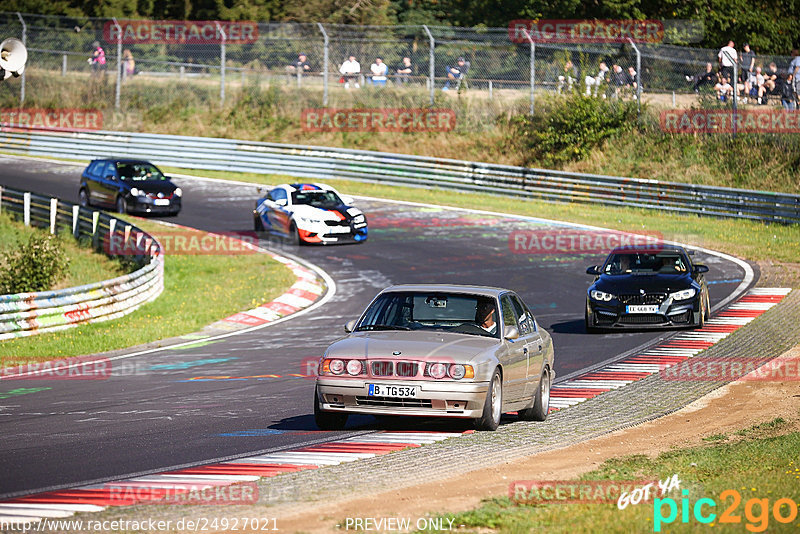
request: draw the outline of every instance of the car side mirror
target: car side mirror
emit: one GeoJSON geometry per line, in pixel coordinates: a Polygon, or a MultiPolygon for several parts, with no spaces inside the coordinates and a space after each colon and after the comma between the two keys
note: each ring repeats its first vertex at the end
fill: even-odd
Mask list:
{"type": "Polygon", "coordinates": [[[709,272],[709,268],[705,265],[697,264],[694,267],[694,272],[698,274],[705,273],[709,272]]]}
{"type": "Polygon", "coordinates": [[[285,206],[288,204],[288,200],[286,199],[279,199],[275,201],[276,204],[280,206],[285,206]]]}
{"type": "Polygon", "coordinates": [[[357,323],[357,320],[350,320],[352,321],[348,321],[344,326],[345,333],[349,333],[353,332],[357,323]]]}
{"type": "Polygon", "coordinates": [[[106,179],[112,181],[117,181],[117,177],[114,175],[108,175],[107,174],[106,179]]]}
{"type": "Polygon", "coordinates": [[[590,267],[586,269],[586,274],[593,275],[600,275],[601,273],[600,268],[596,265],[590,267]]]}
{"type": "Polygon", "coordinates": [[[519,338],[519,330],[515,327],[509,327],[506,331],[504,337],[504,339],[511,341],[512,341],[519,338]]]}

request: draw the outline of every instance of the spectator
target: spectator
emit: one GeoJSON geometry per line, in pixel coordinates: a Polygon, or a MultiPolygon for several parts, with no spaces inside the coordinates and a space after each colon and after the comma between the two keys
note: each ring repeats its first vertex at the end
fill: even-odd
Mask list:
{"type": "Polygon", "coordinates": [[[748,96],[755,99],[758,99],[758,103],[761,104],[760,92],[765,82],[765,78],[762,72],[762,67],[759,65],[755,67],[755,72],[753,73],[748,81],[748,96]]]}
{"type": "Polygon", "coordinates": [[[692,88],[695,93],[698,93],[701,87],[706,85],[711,86],[714,84],[715,76],[713,70],[713,65],[710,63],[706,63],[705,71],[698,74],[692,77],[686,76],[687,81],[692,82],[693,86],[692,88]]]}
{"type": "Polygon", "coordinates": [[[797,49],[793,49],[791,53],[792,59],[788,69],[788,73],[793,75],[793,79],[794,90],[796,95],[800,95],[800,51],[797,49]]]}
{"type": "Polygon", "coordinates": [[[727,45],[721,48],[718,54],[718,59],[720,68],[719,71],[722,77],[732,80],[733,78],[734,65],[738,59],[737,51],[735,50],[733,41],[729,41],[727,45]]]}
{"type": "Polygon", "coordinates": [[[751,49],[749,44],[745,43],[743,46],[743,51],[740,58],[740,75],[739,79],[745,84],[745,89],[749,94],[748,82],[755,68],[755,54],[751,49]]]}
{"type": "Polygon", "coordinates": [[[557,92],[561,94],[566,86],[567,91],[572,91],[573,84],[578,80],[578,70],[571,60],[567,60],[564,65],[563,70],[563,74],[558,76],[557,92]]]}
{"type": "Polygon", "coordinates": [[[291,64],[286,67],[287,75],[292,76],[300,76],[305,73],[310,72],[311,68],[305,53],[299,53],[297,59],[291,64]]]}
{"type": "Polygon", "coordinates": [[[759,91],[759,103],[767,104],[767,96],[772,95],[780,95],[780,86],[779,88],[780,79],[776,64],[773,61],[769,66],[768,70],[764,74],[764,82],[759,91]]]}
{"type": "Polygon", "coordinates": [[[374,85],[385,86],[387,81],[388,67],[383,61],[381,57],[376,57],[375,62],[370,66],[370,70],[372,74],[371,79],[371,84],[374,85]]]}
{"type": "MultiPolygon", "coordinates": [[[[598,74],[594,77],[586,75],[585,79],[586,91],[586,96],[597,96],[598,88],[607,81],[606,77],[609,71],[607,65],[604,61],[600,61],[599,66],[598,74]]],[[[605,99],[605,94],[602,95],[605,99]]]]}
{"type": "Polygon", "coordinates": [[[105,78],[106,68],[106,61],[105,52],[98,41],[94,41],[92,44],[92,50],[93,48],[92,57],[88,61],[92,68],[93,77],[102,74],[105,78]]]}
{"type": "Polygon", "coordinates": [[[124,49],[122,56],[122,63],[123,69],[122,71],[123,79],[127,79],[133,77],[136,73],[135,61],[131,52],[129,49],[124,49]]]}
{"type": "Polygon", "coordinates": [[[469,69],[470,64],[466,62],[464,57],[458,57],[456,66],[452,67],[448,64],[445,69],[447,80],[442,90],[445,91],[449,90],[451,81],[456,81],[456,89],[459,89],[469,69]]]}
{"type": "Polygon", "coordinates": [[[620,65],[616,64],[613,64],[610,77],[611,79],[611,84],[614,90],[613,95],[615,98],[619,97],[620,92],[625,86],[627,82],[627,75],[620,65]]]}
{"type": "Polygon", "coordinates": [[[346,90],[350,88],[350,83],[353,82],[356,89],[360,87],[358,80],[361,71],[360,64],[353,55],[349,55],[349,59],[343,62],[339,70],[342,75],[341,81],[346,84],[345,85],[346,90]]]}
{"type": "Polygon", "coordinates": [[[722,75],[719,82],[714,86],[717,96],[720,101],[725,102],[733,96],[733,87],[729,84],[729,79],[722,75]]]}
{"type": "Polygon", "coordinates": [[[400,83],[404,84],[409,83],[413,74],[413,68],[412,63],[410,57],[404,57],[401,64],[396,71],[397,78],[400,83]]]}
{"type": "Polygon", "coordinates": [[[637,73],[634,67],[628,67],[626,86],[631,88],[635,92],[638,86],[637,81],[637,73]]]}
{"type": "Polygon", "coordinates": [[[785,79],[781,85],[781,102],[785,110],[790,111],[796,111],[796,104],[795,100],[796,96],[794,84],[793,80],[794,80],[793,74],[787,74],[785,79]]]}

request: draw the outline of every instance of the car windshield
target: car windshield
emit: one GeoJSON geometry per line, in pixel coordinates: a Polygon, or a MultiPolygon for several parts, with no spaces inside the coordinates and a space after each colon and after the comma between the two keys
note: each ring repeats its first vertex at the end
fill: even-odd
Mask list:
{"type": "Polygon", "coordinates": [[[367,310],[355,331],[396,330],[435,330],[499,338],[499,327],[489,328],[485,325],[481,327],[482,320],[493,311],[492,319],[497,320],[496,305],[494,298],[479,295],[439,292],[389,292],[378,297],[367,310]]]}
{"type": "Polygon", "coordinates": [[[158,180],[167,180],[166,176],[156,167],[150,163],[142,162],[117,162],[117,171],[119,176],[122,181],[135,181],[158,180]]]}
{"type": "Polygon", "coordinates": [[[308,191],[296,191],[292,192],[292,203],[295,205],[308,205],[320,208],[333,208],[343,204],[339,196],[334,191],[310,190],[308,191]]]}
{"type": "Polygon", "coordinates": [[[676,252],[670,251],[668,252],[631,252],[612,254],[604,265],[603,273],[613,275],[636,274],[671,274],[684,273],[688,271],[686,264],[682,255],[676,252]]]}

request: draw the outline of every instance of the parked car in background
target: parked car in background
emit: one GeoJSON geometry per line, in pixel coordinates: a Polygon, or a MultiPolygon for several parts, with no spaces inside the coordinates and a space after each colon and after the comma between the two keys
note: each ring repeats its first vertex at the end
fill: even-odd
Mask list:
{"type": "Polygon", "coordinates": [[[149,161],[132,159],[98,159],[91,162],[82,173],[79,192],[81,206],[97,206],[114,209],[117,213],[130,213],[176,215],[181,211],[183,191],[167,176],[149,161]]]}
{"type": "Polygon", "coordinates": [[[516,410],[522,419],[543,421],[548,415],[551,383],[554,377],[554,350],[550,335],[538,325],[529,308],[515,293],[506,289],[475,286],[437,285],[400,285],[387,288],[378,294],[359,319],[344,326],[348,336],[330,345],[320,360],[314,396],[315,421],[321,429],[339,429],[345,426],[349,414],[402,415],[471,419],[479,430],[493,430],[498,427],[502,413],[516,410]]]}

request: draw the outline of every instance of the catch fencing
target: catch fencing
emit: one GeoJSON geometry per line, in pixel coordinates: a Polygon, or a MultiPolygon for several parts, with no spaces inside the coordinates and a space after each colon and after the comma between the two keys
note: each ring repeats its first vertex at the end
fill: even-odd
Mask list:
{"type": "MultiPolygon", "coordinates": [[[[500,101],[507,105],[501,110],[533,111],[536,93],[554,93],[576,90],[607,98],[634,98],[637,94],[632,81],[647,95],[668,94],[694,94],[692,77],[704,71],[707,62],[717,68],[717,50],[678,46],[703,37],[697,21],[673,21],[659,42],[573,43],[552,42],[532,35],[530,40],[515,38],[508,28],[467,28],[424,26],[359,26],[311,23],[227,23],[221,22],[191,23],[201,37],[189,43],[170,36],[171,27],[160,21],[128,21],[119,19],[77,18],[0,12],[0,36],[22,38],[31,53],[26,76],[81,77],[100,87],[113,86],[113,106],[123,112],[151,101],[156,103],[176,82],[193,87],[198,104],[224,102],[251,87],[269,83],[291,92],[301,91],[318,106],[346,108],[363,106],[366,92],[383,107],[406,108],[444,103],[455,94],[500,101]],[[388,68],[386,83],[373,83],[371,67],[379,56],[388,68]],[[95,41],[104,49],[106,67],[93,70],[90,59],[95,41]],[[360,64],[352,80],[340,72],[341,65],[352,55],[360,64]],[[594,86],[602,60],[609,69],[602,84],[594,86]],[[291,68],[301,52],[307,56],[308,68],[291,68]],[[464,76],[450,77],[451,67],[467,72],[464,76]],[[404,73],[404,57],[410,59],[410,73],[404,73]]],[[[783,73],[791,58],[757,55],[756,63],[765,69],[773,61],[783,73]]],[[[24,106],[26,86],[24,77],[20,85],[19,106],[24,106]]]]}
{"type": "Polygon", "coordinates": [[[110,280],[60,290],[6,295],[0,295],[0,341],[43,333],[54,332],[84,324],[112,320],[123,316],[158,297],[164,288],[162,248],[155,238],[137,227],[103,212],[95,211],[57,199],[0,186],[0,210],[22,220],[27,225],[48,228],[50,232],[70,231],[77,240],[89,240],[95,250],[113,250],[107,245],[113,240],[131,246],[129,250],[141,251],[136,255],[125,255],[125,261],[134,263],[136,271],[110,280]]]}
{"type": "Polygon", "coordinates": [[[253,142],[240,140],[119,132],[43,132],[19,129],[0,133],[0,151],[37,156],[55,156],[60,158],[86,160],[98,157],[125,157],[150,159],[157,164],[185,168],[286,175],[322,181],[330,179],[349,179],[397,185],[423,186],[528,198],[554,202],[572,202],[601,205],[652,208],[671,212],[785,223],[800,223],[800,195],[568,172],[438,158],[336,148],[253,142]]]}

